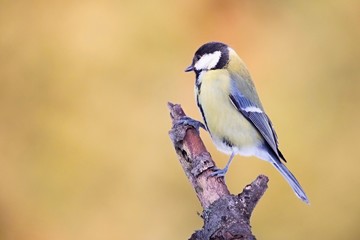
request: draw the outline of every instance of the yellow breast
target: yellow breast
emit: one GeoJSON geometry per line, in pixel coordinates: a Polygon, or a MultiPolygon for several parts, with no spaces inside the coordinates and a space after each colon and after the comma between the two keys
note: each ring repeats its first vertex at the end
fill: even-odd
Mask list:
{"type": "Polygon", "coordinates": [[[227,153],[231,153],[233,147],[239,149],[239,152],[248,148],[252,148],[258,145],[263,141],[259,133],[253,126],[236,108],[231,102],[229,97],[230,91],[230,79],[226,70],[217,70],[215,71],[210,71],[202,73],[202,79],[200,91],[198,98],[198,101],[201,106],[206,123],[214,142],[218,149],[227,153]]]}

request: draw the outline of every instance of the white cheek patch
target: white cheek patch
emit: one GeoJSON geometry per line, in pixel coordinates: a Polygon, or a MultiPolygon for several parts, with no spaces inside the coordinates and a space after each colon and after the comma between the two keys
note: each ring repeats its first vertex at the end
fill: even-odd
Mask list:
{"type": "Polygon", "coordinates": [[[202,70],[207,70],[211,69],[215,67],[219,61],[221,57],[221,52],[219,51],[215,51],[215,52],[208,54],[203,55],[195,64],[195,69],[199,71],[202,70]]]}

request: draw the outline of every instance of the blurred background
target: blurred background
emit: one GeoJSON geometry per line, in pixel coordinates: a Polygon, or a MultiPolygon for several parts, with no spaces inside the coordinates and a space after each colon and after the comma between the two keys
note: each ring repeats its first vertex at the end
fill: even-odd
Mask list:
{"type": "MultiPolygon", "coordinates": [[[[276,170],[269,164],[254,158],[236,157],[227,176],[227,183],[232,193],[237,194],[261,172],[270,177],[269,187],[252,216],[253,233],[260,239],[355,239],[360,237],[358,223],[360,219],[360,156],[359,152],[360,92],[360,2],[355,0],[307,1],[202,0],[166,1],[0,1],[0,239],[25,240],[96,239],[187,239],[193,231],[202,227],[202,219],[197,215],[202,209],[179,164],[168,135],[171,124],[167,107],[167,101],[181,104],[188,115],[197,119],[201,118],[195,103],[193,90],[194,74],[184,73],[198,47],[208,41],[222,41],[234,48],[247,64],[263,103],[276,128],[280,141],[280,147],[288,160],[287,165],[300,181],[311,201],[310,207],[301,202],[276,170]]],[[[217,151],[206,132],[200,132],[206,145],[219,167],[223,167],[229,157],[217,151]]]]}

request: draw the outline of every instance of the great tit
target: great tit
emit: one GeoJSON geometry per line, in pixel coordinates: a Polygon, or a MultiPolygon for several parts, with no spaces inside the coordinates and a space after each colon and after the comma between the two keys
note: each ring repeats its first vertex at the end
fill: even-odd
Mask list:
{"type": "Polygon", "coordinates": [[[191,65],[185,71],[187,72],[194,71],[196,76],[195,87],[195,94],[197,105],[200,111],[204,121],[206,129],[210,134],[213,141],[217,149],[231,156],[224,169],[215,169],[212,176],[225,176],[231,162],[236,154],[247,156],[255,156],[263,160],[270,162],[282,175],[290,185],[298,197],[305,202],[309,203],[308,198],[296,178],[287,168],[282,161],[286,161],[278,146],[278,140],[277,135],[269,118],[265,112],[261,103],[250,75],[244,63],[234,50],[225,44],[220,42],[210,42],[203,45],[196,51],[191,65]]]}

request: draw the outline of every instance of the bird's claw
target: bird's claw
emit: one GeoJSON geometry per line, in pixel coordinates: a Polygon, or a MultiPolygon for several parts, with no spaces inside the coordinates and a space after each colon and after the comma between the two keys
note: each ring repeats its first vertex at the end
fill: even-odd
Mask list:
{"type": "Polygon", "coordinates": [[[199,121],[198,121],[186,116],[185,116],[175,121],[174,126],[175,127],[179,126],[180,125],[186,125],[194,127],[199,133],[199,131],[200,127],[206,130],[206,128],[204,124],[199,121]]]}
{"type": "Polygon", "coordinates": [[[212,169],[213,172],[208,176],[211,177],[217,177],[217,178],[221,177],[225,177],[226,174],[228,170],[229,169],[225,167],[224,169],[220,169],[215,167],[215,168],[212,169]]]}

